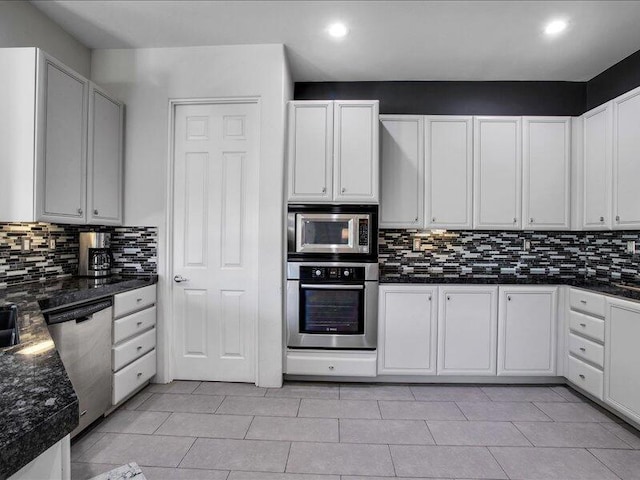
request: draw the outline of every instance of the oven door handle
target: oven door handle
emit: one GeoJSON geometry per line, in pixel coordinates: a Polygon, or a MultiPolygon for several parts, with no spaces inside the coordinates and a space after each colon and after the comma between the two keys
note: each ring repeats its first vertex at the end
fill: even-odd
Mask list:
{"type": "Polygon", "coordinates": [[[301,284],[300,287],[303,288],[312,289],[335,290],[363,290],[365,285],[356,285],[334,284],[301,284]]]}

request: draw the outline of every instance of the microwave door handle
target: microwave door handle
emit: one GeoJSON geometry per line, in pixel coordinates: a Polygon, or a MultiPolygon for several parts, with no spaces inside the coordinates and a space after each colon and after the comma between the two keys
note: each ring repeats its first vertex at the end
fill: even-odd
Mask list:
{"type": "Polygon", "coordinates": [[[301,284],[300,288],[312,289],[333,290],[363,290],[365,285],[356,285],[334,284],[301,284]]]}

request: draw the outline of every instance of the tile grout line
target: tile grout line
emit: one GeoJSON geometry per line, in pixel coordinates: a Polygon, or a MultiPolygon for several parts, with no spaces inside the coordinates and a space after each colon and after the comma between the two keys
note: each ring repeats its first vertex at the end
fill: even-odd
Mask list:
{"type": "MultiPolygon", "coordinates": [[[[170,418],[174,415],[174,412],[170,412],[169,414],[152,433],[152,435],[156,435],[155,434],[168,420],[170,418]]],[[[168,412],[163,412],[166,413],[168,412]]]]}
{"type": "Polygon", "coordinates": [[[504,473],[506,478],[509,479],[511,478],[505,470],[501,463],[499,462],[491,450],[491,448],[487,446],[485,446],[486,449],[493,459],[503,472],[504,473]]]}
{"type": "Polygon", "coordinates": [[[609,471],[618,479],[622,478],[616,474],[612,469],[601,460],[592,452],[590,448],[584,448],[593,458],[601,464],[609,471]]]}
{"type": "Polygon", "coordinates": [[[283,473],[285,473],[287,472],[288,464],[292,447],[292,446],[294,442],[290,440],[289,445],[289,446],[284,468],[283,473]]]}
{"type": "Polygon", "coordinates": [[[255,415],[254,415],[251,420],[247,429],[244,435],[243,439],[248,439],[246,438],[254,421],[256,417],[255,415]]]}
{"type": "Polygon", "coordinates": [[[386,444],[389,453],[392,465],[392,467],[394,471],[394,476],[396,477],[398,476],[397,473],[394,460],[393,457],[390,446],[388,443],[387,446],[386,444]]]}
{"type": "Polygon", "coordinates": [[[195,437],[192,442],[191,444],[176,466],[173,468],[179,468],[182,463],[195,444],[199,437],[195,437]]]}
{"type": "MultiPolygon", "coordinates": [[[[516,430],[527,440],[532,447],[537,448],[525,433],[521,431],[515,423],[515,421],[511,421],[507,423],[511,423],[516,430]]],[[[533,423],[550,423],[548,422],[530,422],[533,423]]]]}

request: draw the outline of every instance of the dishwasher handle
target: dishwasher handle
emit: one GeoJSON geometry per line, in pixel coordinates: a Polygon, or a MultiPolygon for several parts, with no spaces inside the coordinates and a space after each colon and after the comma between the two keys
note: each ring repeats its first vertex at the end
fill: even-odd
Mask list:
{"type": "Polygon", "coordinates": [[[110,297],[109,299],[99,301],[85,304],[66,309],[63,309],[45,314],[45,318],[48,324],[50,325],[62,323],[73,320],[79,323],[90,319],[92,315],[102,310],[109,308],[114,304],[110,297]]]}

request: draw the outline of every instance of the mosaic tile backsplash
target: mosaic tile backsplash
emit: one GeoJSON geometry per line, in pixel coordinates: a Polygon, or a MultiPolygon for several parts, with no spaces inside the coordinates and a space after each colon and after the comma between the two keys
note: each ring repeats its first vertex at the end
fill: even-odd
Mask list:
{"type": "Polygon", "coordinates": [[[496,277],[500,275],[512,275],[519,277],[543,276],[557,278],[596,278],[603,281],[619,281],[640,282],[640,255],[626,253],[627,241],[634,240],[640,249],[640,231],[602,232],[530,232],[484,231],[447,231],[443,233],[428,233],[415,230],[385,229],[380,231],[379,241],[380,276],[392,276],[409,275],[423,277],[496,277]],[[419,251],[413,251],[413,237],[420,236],[421,246],[419,251]],[[525,241],[531,245],[525,250],[525,241]]]}
{"type": "Polygon", "coordinates": [[[49,278],[58,278],[77,274],[78,264],[79,232],[93,230],[112,233],[111,244],[114,263],[113,274],[146,275],[157,273],[157,227],[116,227],[64,225],[41,223],[0,223],[0,287],[49,278]],[[29,251],[22,251],[22,240],[26,236],[31,242],[29,251]],[[50,249],[50,240],[55,240],[55,249],[50,249]]]}

